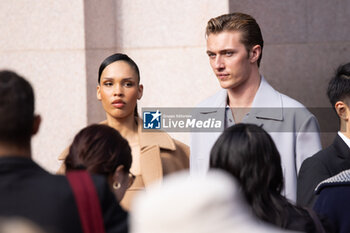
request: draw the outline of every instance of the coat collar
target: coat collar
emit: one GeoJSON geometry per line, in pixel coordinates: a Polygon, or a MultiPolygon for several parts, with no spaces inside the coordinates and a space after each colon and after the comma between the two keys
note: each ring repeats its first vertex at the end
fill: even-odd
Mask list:
{"type": "Polygon", "coordinates": [[[147,132],[143,131],[143,120],[140,118],[137,119],[138,123],[138,130],[141,150],[144,148],[155,145],[157,145],[162,149],[164,149],[173,151],[177,150],[173,139],[165,132],[160,130],[149,132],[147,132]]]}
{"type": "Polygon", "coordinates": [[[350,184],[350,169],[340,172],[340,173],[325,180],[318,184],[316,188],[315,187],[315,191],[318,195],[320,193],[322,189],[328,186],[348,185],[350,184]]]}
{"type": "Polygon", "coordinates": [[[336,135],[336,136],[332,144],[336,151],[338,151],[338,156],[345,159],[350,159],[350,149],[347,145],[339,135],[336,135]]]}
{"type": "MultiPolygon", "coordinates": [[[[145,132],[143,129],[143,121],[139,116],[136,120],[138,124],[138,131],[140,147],[141,150],[147,147],[156,145],[163,149],[173,151],[177,150],[174,142],[172,138],[165,132],[160,130],[149,132],[145,132]]],[[[100,124],[104,124],[107,125],[107,120],[100,122],[100,124]]]]}
{"type": "MultiPolygon", "coordinates": [[[[250,115],[259,118],[269,119],[276,120],[283,120],[283,109],[282,98],[281,94],[274,89],[268,83],[262,75],[261,77],[261,81],[257,92],[254,98],[250,112],[250,115]]],[[[227,90],[222,89],[218,92],[211,98],[209,103],[205,103],[203,107],[207,107],[224,108],[226,107],[228,93],[227,95],[227,90]]],[[[209,110],[204,109],[199,113],[204,114],[212,113],[214,114],[219,112],[217,109],[209,110]]]]}
{"type": "Polygon", "coordinates": [[[261,78],[261,82],[252,104],[252,109],[251,114],[255,115],[256,117],[261,118],[276,120],[283,120],[283,106],[282,101],[281,94],[275,90],[272,86],[271,87],[262,75],[261,78]]]}
{"type": "Polygon", "coordinates": [[[0,173],[4,173],[16,171],[23,171],[27,169],[34,169],[39,171],[46,172],[30,158],[26,158],[18,156],[12,155],[11,156],[9,155],[9,156],[0,158],[0,173]]]}

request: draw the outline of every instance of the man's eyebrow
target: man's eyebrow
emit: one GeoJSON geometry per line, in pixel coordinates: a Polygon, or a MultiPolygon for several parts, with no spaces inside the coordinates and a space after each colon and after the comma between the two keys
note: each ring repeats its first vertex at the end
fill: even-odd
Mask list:
{"type": "Polygon", "coordinates": [[[229,49],[224,49],[219,51],[219,53],[223,53],[235,51],[235,49],[227,48],[229,49]]]}
{"type": "MultiPolygon", "coordinates": [[[[232,48],[228,48],[226,49],[222,49],[222,50],[215,52],[219,54],[220,54],[228,52],[232,52],[236,50],[232,48]]],[[[206,53],[209,54],[214,54],[216,53],[209,50],[207,50],[206,53]]]]}

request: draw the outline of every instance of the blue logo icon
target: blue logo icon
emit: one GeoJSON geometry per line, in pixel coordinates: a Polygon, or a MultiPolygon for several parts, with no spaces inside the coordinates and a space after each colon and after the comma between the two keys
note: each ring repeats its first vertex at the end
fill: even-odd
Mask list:
{"type": "Polygon", "coordinates": [[[161,111],[160,113],[158,109],[156,112],[152,111],[144,111],[143,114],[143,128],[146,129],[160,129],[161,127],[161,111]]]}

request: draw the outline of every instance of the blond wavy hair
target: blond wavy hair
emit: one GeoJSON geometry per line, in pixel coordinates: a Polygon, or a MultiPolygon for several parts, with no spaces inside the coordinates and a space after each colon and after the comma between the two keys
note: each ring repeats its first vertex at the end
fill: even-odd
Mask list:
{"type": "Polygon", "coordinates": [[[241,33],[241,41],[245,46],[248,52],[249,52],[252,47],[256,45],[261,45],[261,54],[257,62],[258,66],[260,66],[260,62],[262,57],[262,52],[264,43],[261,31],[259,26],[255,19],[251,16],[247,14],[241,13],[236,12],[236,13],[225,14],[209,20],[207,24],[206,31],[206,38],[211,34],[217,34],[226,31],[237,31],[241,33]]]}

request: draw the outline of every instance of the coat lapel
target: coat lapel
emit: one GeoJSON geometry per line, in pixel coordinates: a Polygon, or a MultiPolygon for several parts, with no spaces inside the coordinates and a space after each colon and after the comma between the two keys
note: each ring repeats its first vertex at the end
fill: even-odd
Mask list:
{"type": "Polygon", "coordinates": [[[346,160],[349,160],[350,163],[350,149],[347,145],[339,135],[337,135],[334,140],[332,145],[338,153],[338,156],[346,160]]]}
{"type": "Polygon", "coordinates": [[[283,107],[281,95],[269,85],[262,75],[261,78],[261,82],[258,90],[255,96],[252,104],[252,108],[249,114],[259,119],[268,119],[282,121],[283,119],[283,107]]]}
{"type": "Polygon", "coordinates": [[[144,184],[146,188],[152,183],[156,183],[160,184],[162,182],[163,174],[163,170],[161,156],[161,150],[166,150],[175,151],[176,147],[174,142],[172,138],[166,133],[162,131],[152,132],[142,132],[142,119],[138,119],[138,129],[140,144],[140,149],[141,151],[140,156],[140,160],[141,172],[144,184]]]}

